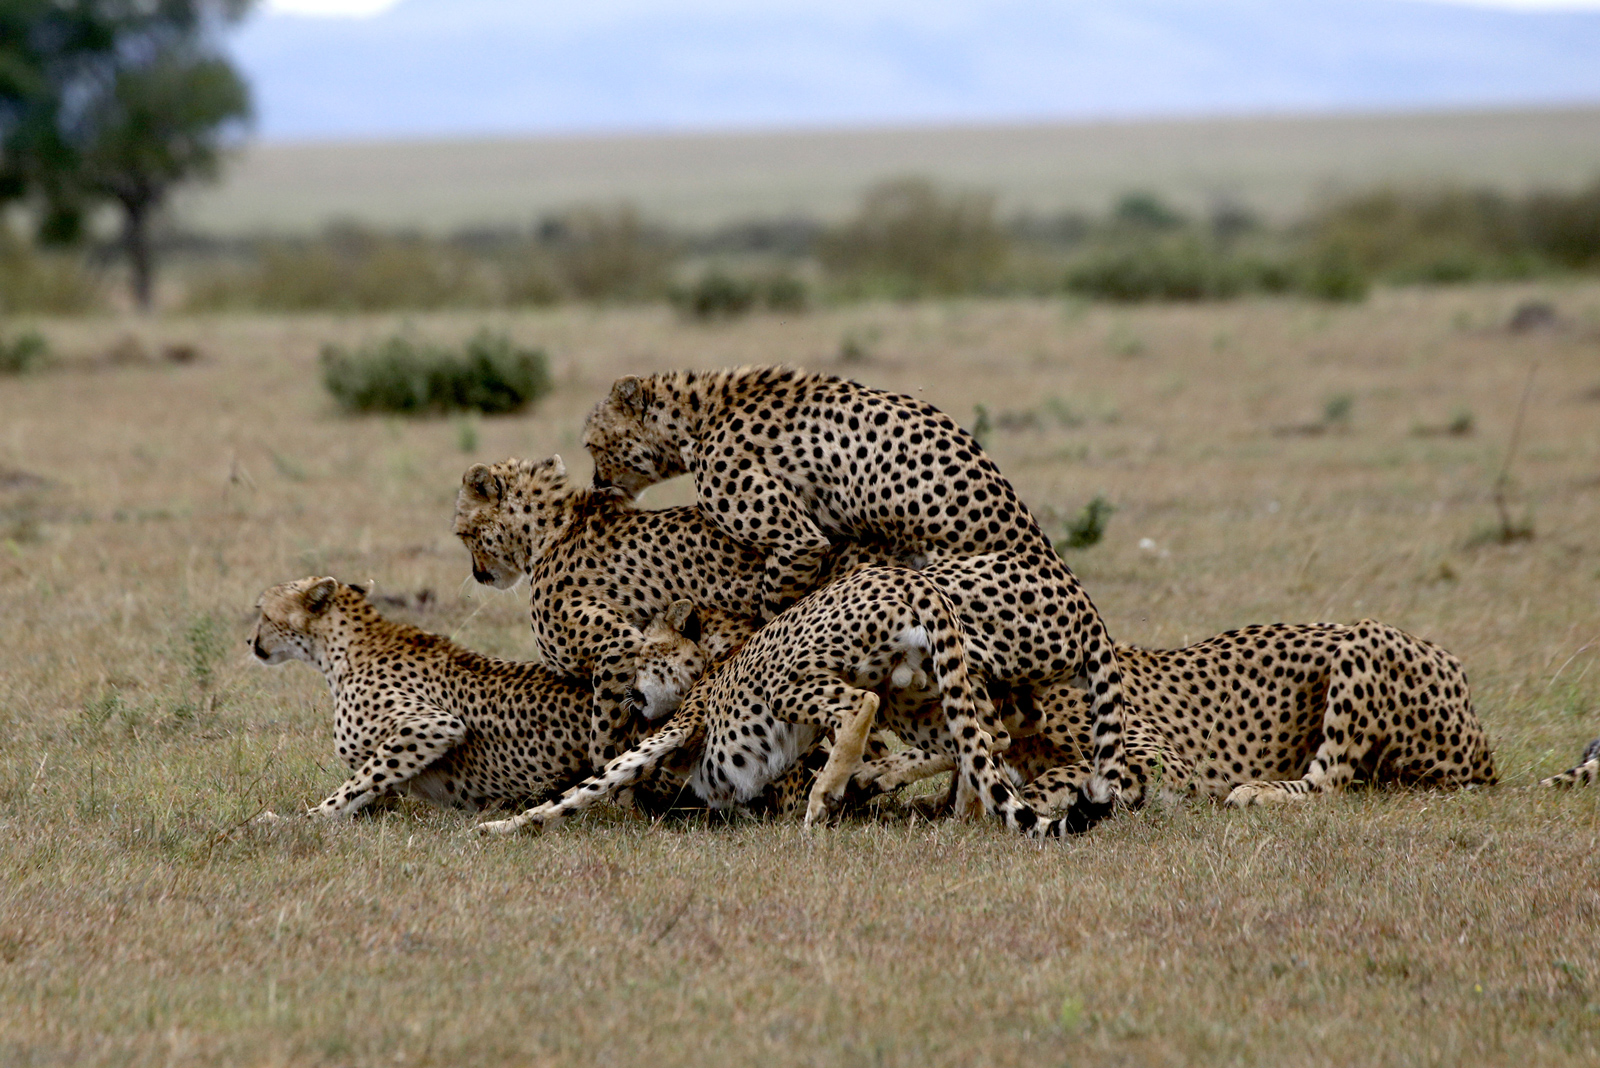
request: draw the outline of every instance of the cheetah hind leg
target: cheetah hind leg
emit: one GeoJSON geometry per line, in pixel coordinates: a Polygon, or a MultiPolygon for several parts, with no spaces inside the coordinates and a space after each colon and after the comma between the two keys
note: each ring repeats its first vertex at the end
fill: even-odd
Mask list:
{"type": "Polygon", "coordinates": [[[862,692],[858,712],[840,727],[836,733],[828,760],[811,789],[804,824],[808,828],[837,809],[856,771],[862,764],[862,759],[879,705],[878,695],[870,691],[862,692]]]}

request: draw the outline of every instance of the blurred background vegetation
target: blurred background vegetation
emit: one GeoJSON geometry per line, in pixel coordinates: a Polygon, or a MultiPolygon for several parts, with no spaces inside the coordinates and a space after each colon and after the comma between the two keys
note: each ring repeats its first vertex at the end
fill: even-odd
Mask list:
{"type": "MultiPolygon", "coordinates": [[[[762,311],[790,314],[821,304],[866,299],[918,299],[970,295],[1071,295],[1115,302],[1224,300],[1254,294],[1294,294],[1318,300],[1359,301],[1374,284],[1436,284],[1576,275],[1600,271],[1600,180],[1572,190],[1548,189],[1513,195],[1490,189],[1386,186],[1323,200],[1297,220],[1270,223],[1243,204],[1219,201],[1208,213],[1182,213],[1153,192],[1129,192],[1101,212],[1002,215],[985,191],[944,186],[926,178],[906,176],[868,188],[854,213],[836,222],[800,217],[755,219],[698,231],[646,219],[631,204],[587,205],[533,220],[524,227],[481,228],[440,235],[340,222],[315,235],[218,238],[166,229],[151,244],[167,271],[160,304],[182,311],[370,311],[669,301],[687,318],[714,321],[762,311]]],[[[67,251],[42,247],[15,224],[0,230],[0,313],[76,314],[115,305],[121,279],[116,238],[67,251]]]]}

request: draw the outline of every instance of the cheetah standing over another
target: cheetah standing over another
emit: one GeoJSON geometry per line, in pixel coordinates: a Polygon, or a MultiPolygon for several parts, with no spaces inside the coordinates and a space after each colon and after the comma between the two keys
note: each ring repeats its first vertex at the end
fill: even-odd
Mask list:
{"type": "Polygon", "coordinates": [[[353,775],[307,816],[342,819],[384,795],[406,794],[446,807],[476,809],[548,796],[580,780],[586,768],[590,688],[581,680],[560,676],[537,664],[509,662],[478,655],[436,635],[382,618],[361,590],[328,577],[313,577],[271,587],[258,600],[259,617],[248,641],[256,658],[270,665],[298,658],[321,671],[333,694],[336,748],[353,775]]]}
{"type": "MultiPolygon", "coordinates": [[[[709,664],[722,660],[755,631],[765,566],[761,553],[730,537],[693,507],[640,510],[618,490],[575,487],[558,455],[546,461],[507,460],[493,465],[475,465],[465,473],[457,503],[455,530],[470,552],[475,579],[505,589],[526,575],[530,586],[530,618],[535,643],[544,662],[558,671],[592,680],[594,693],[588,748],[593,769],[601,771],[636,733],[629,705],[649,719],[660,719],[675,708],[652,699],[650,680],[635,684],[635,665],[648,621],[682,598],[696,604],[709,664]]],[[[840,554],[829,564],[845,570],[856,561],[883,562],[891,558],[864,548],[840,554]]]]}
{"type": "MultiPolygon", "coordinates": [[[[665,729],[614,763],[609,771],[555,802],[507,820],[479,826],[486,833],[506,833],[574,811],[660,759],[668,739],[678,731],[680,747],[704,733],[704,749],[689,784],[713,809],[747,803],[763,795],[824,732],[834,735],[834,751],[809,795],[808,824],[837,804],[864,752],[879,704],[878,687],[902,685],[924,671],[956,739],[960,725],[975,722],[981,716],[954,607],[940,587],[915,570],[867,567],[810,595],[758,631],[724,666],[696,682],[665,729]]],[[[1033,832],[1046,838],[1086,830],[1093,819],[1078,805],[1060,820],[1041,820],[1025,807],[1033,832]]]]}
{"type": "MultiPolygon", "coordinates": [[[[829,376],[771,367],[709,372],[683,372],[620,379],[586,421],[584,442],[596,462],[595,484],[635,493],[656,482],[689,472],[705,514],[732,537],[759,550],[766,560],[761,614],[772,619],[792,588],[805,586],[836,538],[881,541],[897,553],[925,558],[924,573],[950,597],[961,617],[973,662],[988,680],[1018,692],[1024,710],[1083,676],[1093,694],[1093,775],[1077,799],[1090,822],[1109,812],[1123,781],[1121,684],[1113,646],[1097,610],[1011,486],[968,433],[931,405],[829,376]]],[[[1033,813],[992,765],[989,734],[974,722],[952,725],[960,747],[958,789],[1013,826],[1032,831],[1033,813]]]]}

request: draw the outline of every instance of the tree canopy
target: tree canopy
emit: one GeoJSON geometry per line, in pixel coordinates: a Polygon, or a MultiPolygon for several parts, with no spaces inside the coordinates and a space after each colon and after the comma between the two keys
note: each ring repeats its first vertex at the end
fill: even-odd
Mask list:
{"type": "Polygon", "coordinates": [[[142,307],[150,304],[153,272],[149,236],[150,222],[176,184],[214,175],[227,140],[250,117],[249,89],[220,50],[221,31],[244,15],[252,0],[7,0],[0,4],[0,203],[22,201],[34,207],[41,241],[70,242],[82,236],[85,220],[94,209],[108,203],[120,208],[123,224],[122,242],[131,264],[135,299],[142,307]]]}

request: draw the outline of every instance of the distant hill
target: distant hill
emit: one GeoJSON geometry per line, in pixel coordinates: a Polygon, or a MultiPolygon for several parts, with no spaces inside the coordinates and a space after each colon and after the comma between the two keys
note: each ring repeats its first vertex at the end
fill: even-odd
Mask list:
{"type": "Polygon", "coordinates": [[[1600,103],[1600,12],[1512,11],[1410,0],[1116,0],[584,0],[404,0],[380,16],[362,20],[311,19],[278,14],[260,14],[237,36],[236,51],[258,90],[262,134],[270,139],[498,135],[548,132],[1055,120],[1117,117],[1395,110],[1600,103]]]}
{"type": "Polygon", "coordinates": [[[834,218],[851,208],[865,185],[887,176],[915,173],[999,193],[1005,210],[1104,209],[1114,196],[1131,189],[1152,189],[1192,209],[1226,198],[1281,218],[1301,211],[1319,195],[1385,181],[1418,182],[1454,181],[1516,189],[1539,185],[1575,186],[1600,176],[1600,108],[1441,114],[908,128],[774,133],[606,136],[261,145],[232,165],[222,187],[188,195],[178,206],[185,225],[213,232],[308,231],[338,217],[439,231],[475,224],[527,224],[540,214],[582,202],[633,200],[652,216],[694,226],[792,212],[834,218]]]}

